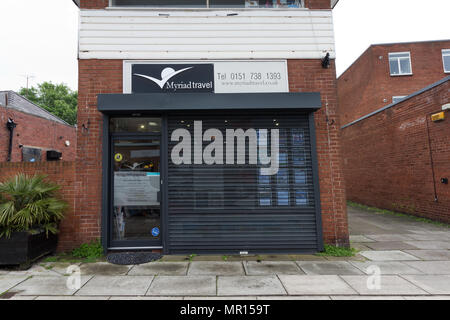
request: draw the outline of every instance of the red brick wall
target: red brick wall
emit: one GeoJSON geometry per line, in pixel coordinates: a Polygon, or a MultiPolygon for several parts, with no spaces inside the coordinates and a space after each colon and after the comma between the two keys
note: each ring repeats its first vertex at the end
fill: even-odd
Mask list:
{"type": "Polygon", "coordinates": [[[366,50],[360,58],[338,78],[339,112],[342,124],[347,124],[361,117],[392,103],[392,96],[402,96],[411,94],[449,75],[444,73],[442,57],[442,49],[450,49],[450,40],[444,41],[399,44],[387,45],[375,45],[366,50]],[[407,52],[411,52],[412,76],[390,76],[389,61],[388,54],[394,52],[407,52]]]}
{"type": "MultiPolygon", "coordinates": [[[[76,201],[77,213],[80,217],[80,239],[85,242],[99,237],[101,228],[101,198],[102,136],[102,116],[97,110],[97,93],[122,93],[122,60],[80,60],[78,124],[79,125],[77,151],[77,183],[79,190],[76,201]]],[[[336,113],[337,102],[336,89],[335,65],[333,60],[330,69],[323,69],[319,60],[289,60],[288,64],[290,87],[291,92],[321,92],[324,107],[316,113],[317,146],[318,152],[324,238],[327,243],[348,245],[348,232],[345,202],[345,194],[344,183],[341,170],[341,159],[339,151],[339,120],[336,113]]]]}
{"type": "Polygon", "coordinates": [[[331,0],[305,0],[305,7],[311,9],[330,9],[331,7],[331,0]]]}
{"type": "Polygon", "coordinates": [[[337,97],[336,80],[335,61],[331,59],[331,65],[329,69],[323,69],[320,60],[288,60],[289,83],[291,92],[320,92],[322,100],[322,108],[315,113],[316,137],[319,168],[320,191],[323,227],[324,242],[331,244],[348,245],[348,223],[347,218],[345,189],[340,152],[340,121],[337,112],[337,97]]]}
{"type": "Polygon", "coordinates": [[[76,128],[27,114],[10,108],[0,107],[0,162],[7,161],[9,142],[9,132],[6,127],[8,118],[12,118],[17,125],[14,131],[12,153],[11,161],[15,162],[22,161],[22,149],[18,146],[36,147],[42,149],[42,156],[41,160],[45,162],[47,150],[56,150],[62,152],[64,161],[74,161],[76,153],[76,128]],[[70,146],[66,148],[65,143],[66,139],[70,141],[70,146]]]}
{"type": "Polygon", "coordinates": [[[81,0],[80,3],[80,8],[91,9],[101,9],[109,6],[109,1],[107,0],[81,0]]]}
{"type": "Polygon", "coordinates": [[[9,178],[14,176],[19,173],[23,173],[29,175],[40,174],[44,174],[48,176],[48,180],[56,183],[61,187],[60,192],[62,199],[68,202],[69,208],[65,214],[65,218],[60,225],[60,232],[58,244],[58,251],[63,251],[72,249],[77,241],[78,222],[74,214],[75,196],[75,166],[74,162],[59,161],[61,162],[21,163],[23,162],[0,162],[0,181],[3,182],[9,178]]]}
{"type": "Polygon", "coordinates": [[[123,64],[122,60],[79,60],[78,113],[78,127],[77,156],[76,167],[78,192],[76,204],[76,212],[80,219],[79,232],[81,242],[86,242],[99,238],[101,230],[102,172],[102,117],[101,113],[97,111],[97,95],[103,93],[122,93],[122,74],[123,64]]]}
{"type": "Polygon", "coordinates": [[[445,121],[433,123],[430,119],[430,113],[440,112],[442,105],[450,102],[450,80],[443,84],[417,96],[400,103],[393,107],[357,123],[342,130],[342,150],[344,162],[344,173],[347,189],[347,196],[349,200],[372,206],[396,211],[446,222],[450,222],[450,186],[440,183],[441,178],[450,178],[450,145],[449,141],[450,133],[450,112],[446,112],[446,117],[445,121]],[[438,201],[435,202],[433,178],[427,130],[427,123],[429,127],[438,201]]]}

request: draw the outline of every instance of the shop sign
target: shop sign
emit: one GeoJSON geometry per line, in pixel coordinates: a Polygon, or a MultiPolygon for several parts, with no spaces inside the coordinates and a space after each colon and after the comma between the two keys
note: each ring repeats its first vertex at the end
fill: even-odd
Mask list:
{"type": "Polygon", "coordinates": [[[214,92],[214,68],[213,64],[136,64],[132,66],[132,93],[177,93],[175,92],[209,93],[214,92]]]}
{"type": "Polygon", "coordinates": [[[254,93],[289,92],[287,69],[287,64],[285,60],[275,61],[239,61],[177,62],[163,63],[127,61],[124,62],[124,93],[254,93]]]}

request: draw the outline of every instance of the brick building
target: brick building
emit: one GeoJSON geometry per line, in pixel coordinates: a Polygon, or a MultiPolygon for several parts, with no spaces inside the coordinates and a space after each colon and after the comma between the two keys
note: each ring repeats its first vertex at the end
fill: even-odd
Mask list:
{"type": "Polygon", "coordinates": [[[448,108],[450,88],[450,40],[371,46],[338,80],[339,112],[342,120],[341,138],[344,172],[346,184],[347,199],[368,205],[446,222],[450,222],[450,190],[448,183],[450,168],[448,161],[450,154],[448,108]],[[434,121],[430,117],[435,114],[440,114],[445,118],[434,121]]]}
{"type": "Polygon", "coordinates": [[[15,162],[26,161],[30,162],[47,160],[47,151],[56,151],[57,157],[61,152],[62,160],[71,161],[75,160],[76,150],[76,128],[31,102],[25,98],[12,91],[0,91],[0,119],[1,123],[0,128],[0,162],[4,162],[8,161],[15,162]]]}
{"type": "Polygon", "coordinates": [[[323,248],[323,242],[348,246],[348,231],[339,137],[340,120],[337,115],[337,98],[332,9],[337,1],[323,0],[287,1],[172,1],[169,5],[162,1],[81,0],[74,2],[80,7],[78,131],[76,173],[77,194],[73,219],[75,244],[101,237],[105,249],[154,249],[166,253],[227,253],[231,254],[317,252],[323,248]]]}
{"type": "Polygon", "coordinates": [[[339,113],[342,125],[347,124],[413,93],[443,78],[450,73],[450,40],[404,43],[380,44],[370,46],[338,79],[339,113]]]}

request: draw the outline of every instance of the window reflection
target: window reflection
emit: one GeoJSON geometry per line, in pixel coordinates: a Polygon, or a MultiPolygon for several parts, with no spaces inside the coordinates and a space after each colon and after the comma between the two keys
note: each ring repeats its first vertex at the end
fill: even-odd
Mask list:
{"type": "Polygon", "coordinates": [[[146,139],[135,139],[131,140],[125,139],[115,140],[113,147],[113,168],[114,172],[113,179],[114,190],[113,203],[114,210],[113,215],[113,240],[149,240],[160,241],[160,201],[159,197],[160,187],[160,140],[155,138],[148,138],[146,139]]]}
{"type": "Polygon", "coordinates": [[[161,132],[161,118],[151,118],[141,117],[129,118],[131,117],[124,118],[118,117],[116,118],[111,118],[110,123],[110,132],[115,133],[157,133],[161,132]]]}

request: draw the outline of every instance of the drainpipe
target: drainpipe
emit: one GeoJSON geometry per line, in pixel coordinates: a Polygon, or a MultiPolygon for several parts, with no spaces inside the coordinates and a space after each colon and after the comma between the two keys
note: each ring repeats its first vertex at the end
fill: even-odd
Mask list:
{"type": "Polygon", "coordinates": [[[428,142],[429,152],[431,167],[433,181],[434,195],[434,201],[437,202],[438,202],[438,198],[436,184],[435,171],[433,158],[432,143],[431,144],[430,130],[428,120],[429,116],[433,113],[430,113],[426,115],[426,122],[427,136],[428,142]]]}
{"type": "Polygon", "coordinates": [[[14,121],[13,119],[9,118],[8,119],[6,126],[10,133],[9,140],[9,145],[7,162],[10,162],[11,160],[12,150],[13,136],[14,130],[17,125],[14,121]]]}

